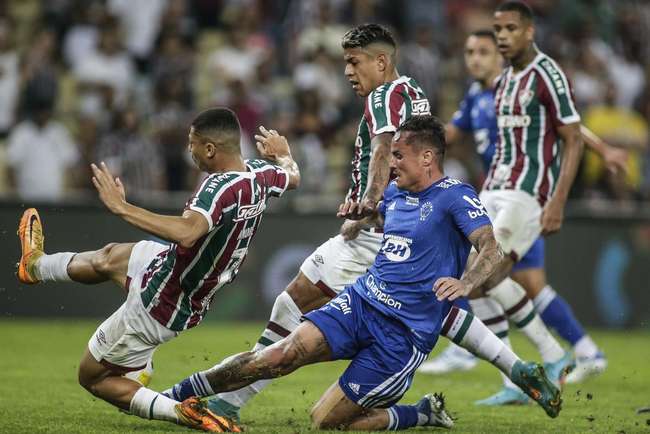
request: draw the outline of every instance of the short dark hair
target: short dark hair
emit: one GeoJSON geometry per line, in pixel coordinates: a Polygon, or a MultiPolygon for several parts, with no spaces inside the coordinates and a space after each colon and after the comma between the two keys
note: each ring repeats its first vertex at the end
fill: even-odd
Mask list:
{"type": "Polygon", "coordinates": [[[396,42],[391,32],[384,26],[377,24],[362,24],[346,32],[343,37],[341,44],[344,49],[358,48],[362,48],[374,43],[384,43],[396,48],[396,42]]]}
{"type": "Polygon", "coordinates": [[[485,29],[481,29],[474,31],[469,35],[472,36],[484,38],[486,38],[490,39],[496,46],[497,40],[496,42],[496,37],[493,30],[485,29]]]}
{"type": "Polygon", "coordinates": [[[431,148],[438,156],[439,164],[441,167],[443,161],[446,148],[445,130],[445,126],[437,117],[430,115],[421,115],[417,116],[412,116],[399,126],[396,132],[409,132],[409,138],[408,143],[422,148],[431,148]]]}
{"type": "Polygon", "coordinates": [[[497,6],[496,12],[508,12],[506,11],[514,12],[518,12],[522,18],[532,22],[534,19],[534,15],[533,11],[530,6],[526,3],[520,0],[509,0],[497,6]]]}
{"type": "Polygon", "coordinates": [[[194,128],[194,134],[202,138],[203,142],[210,141],[216,144],[218,143],[226,149],[234,152],[240,150],[240,123],[235,113],[231,110],[225,107],[214,107],[203,111],[196,116],[190,126],[194,128]]]}

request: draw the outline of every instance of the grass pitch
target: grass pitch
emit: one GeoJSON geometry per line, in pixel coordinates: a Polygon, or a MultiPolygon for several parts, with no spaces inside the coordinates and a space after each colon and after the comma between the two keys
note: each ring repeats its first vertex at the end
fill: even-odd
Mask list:
{"type": "MultiPolygon", "coordinates": [[[[457,419],[453,433],[650,433],[650,413],[635,414],[635,408],[650,406],[650,331],[642,331],[596,332],[592,334],[609,358],[609,368],[603,375],[579,385],[565,387],[563,411],[557,419],[549,419],[538,406],[494,408],[476,407],[471,403],[496,391],[501,383],[496,371],[485,362],[473,371],[438,377],[419,375],[402,402],[412,403],[428,392],[445,392],[449,409],[457,419]]],[[[79,360],[88,339],[100,321],[75,321],[4,319],[0,321],[0,432],[95,433],[125,433],[192,432],[185,428],[161,422],[147,421],[120,413],[111,406],[92,397],[77,384],[76,373],[79,360]]],[[[310,431],[309,410],[320,395],[339,375],[347,363],[337,362],[308,367],[275,382],[243,411],[242,417],[249,433],[294,433],[310,431]]],[[[247,350],[257,338],[262,324],[234,323],[206,323],[159,348],[155,357],[155,372],[151,387],[159,391],[195,371],[209,367],[229,354],[247,350]]],[[[516,335],[513,340],[516,350],[526,358],[533,358],[535,353],[522,337],[516,335]]],[[[446,345],[446,339],[440,339],[436,352],[446,345]]]]}

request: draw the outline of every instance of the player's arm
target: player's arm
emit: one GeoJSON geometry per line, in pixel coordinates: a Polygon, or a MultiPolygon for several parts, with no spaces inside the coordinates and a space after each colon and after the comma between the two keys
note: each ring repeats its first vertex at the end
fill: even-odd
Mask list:
{"type": "Polygon", "coordinates": [[[483,285],[486,281],[498,268],[504,256],[504,254],[494,237],[492,225],[487,224],[476,229],[467,237],[478,253],[476,258],[468,270],[466,270],[461,280],[449,277],[440,278],[435,282],[434,287],[438,300],[448,299],[452,301],[459,297],[466,296],[476,289],[483,285]]]}
{"type": "Polygon", "coordinates": [[[558,232],[562,224],[564,207],[568,198],[569,192],[577,172],[582,156],[584,146],[579,123],[575,122],[570,124],[562,125],[557,127],[557,132],[563,143],[563,147],[560,172],[554,194],[547,203],[543,210],[541,219],[542,233],[546,235],[558,232]]]}
{"type": "Polygon", "coordinates": [[[186,210],[182,216],[168,216],[157,214],[131,204],[126,201],[124,187],[119,178],[114,178],[103,161],[99,167],[92,163],[91,167],[94,175],[92,180],[99,193],[99,197],[111,212],[119,216],[132,225],[155,236],[178,244],[186,248],[193,246],[196,241],[208,232],[209,226],[205,217],[196,211],[186,210]]]}
{"type": "Polygon", "coordinates": [[[287,189],[294,189],[298,187],[300,183],[301,177],[298,165],[292,157],[289,145],[285,137],[281,135],[275,130],[268,130],[263,126],[259,127],[261,135],[255,135],[257,149],[260,153],[262,157],[270,161],[283,168],[287,173],[289,178],[288,182],[287,189]]]}
{"type": "Polygon", "coordinates": [[[390,173],[389,161],[391,156],[390,149],[390,145],[394,134],[391,132],[387,132],[376,135],[371,141],[371,155],[368,172],[368,182],[359,207],[357,208],[357,212],[362,216],[368,215],[374,210],[381,199],[384,191],[388,185],[390,173]]]}
{"type": "MultiPolygon", "coordinates": [[[[356,239],[360,231],[364,229],[383,227],[384,221],[384,216],[376,209],[367,216],[357,220],[347,219],[340,228],[340,233],[346,241],[356,239]]],[[[337,213],[337,217],[344,218],[349,215],[357,216],[354,210],[358,204],[352,201],[347,201],[340,205],[337,213]],[[351,212],[350,209],[351,207],[354,207],[351,212]]]]}
{"type": "Polygon", "coordinates": [[[611,146],[593,132],[583,125],[581,125],[580,129],[584,144],[594,151],[602,157],[608,170],[614,174],[623,173],[623,174],[627,173],[627,166],[628,154],[627,150],[611,146]]]}

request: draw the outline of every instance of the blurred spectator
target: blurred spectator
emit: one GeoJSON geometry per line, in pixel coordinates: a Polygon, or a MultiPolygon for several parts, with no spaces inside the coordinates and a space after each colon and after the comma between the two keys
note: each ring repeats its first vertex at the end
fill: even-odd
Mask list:
{"type": "Polygon", "coordinates": [[[440,56],[437,49],[434,44],[434,33],[431,25],[420,24],[416,27],[414,40],[405,44],[400,51],[399,55],[400,73],[414,78],[420,85],[424,91],[430,102],[432,113],[437,113],[438,92],[440,88],[440,75],[439,70],[440,60],[440,56]]]}
{"type": "Polygon", "coordinates": [[[81,60],[94,53],[95,49],[99,42],[99,27],[102,21],[106,18],[107,14],[105,7],[100,1],[91,1],[89,2],[80,2],[77,8],[73,10],[72,25],[66,33],[63,42],[63,53],[66,63],[74,70],[81,60]]]}
{"type": "Polygon", "coordinates": [[[12,127],[15,121],[16,109],[18,101],[18,94],[20,81],[19,60],[18,53],[14,48],[11,40],[12,30],[10,21],[4,17],[0,17],[0,140],[8,135],[10,127],[12,127]]]}
{"type": "Polygon", "coordinates": [[[108,110],[124,106],[134,85],[135,73],[131,58],[121,45],[120,30],[115,19],[109,18],[102,25],[98,44],[95,50],[79,61],[74,70],[74,74],[79,83],[80,99],[80,108],[83,113],[98,118],[106,117],[108,110]]]}
{"type": "Polygon", "coordinates": [[[15,187],[21,199],[30,200],[53,201],[60,200],[64,195],[66,187],[70,186],[70,170],[79,159],[79,153],[66,127],[52,118],[52,111],[56,101],[57,86],[54,78],[42,73],[27,83],[23,94],[24,109],[28,117],[14,128],[9,136],[7,154],[7,162],[10,168],[10,181],[15,187]]]}
{"type": "Polygon", "coordinates": [[[140,120],[136,111],[132,106],[113,112],[113,123],[109,133],[100,140],[96,150],[96,161],[104,161],[115,176],[119,176],[129,194],[142,195],[153,190],[163,190],[166,184],[164,163],[162,153],[158,146],[140,131],[140,120]]]}
{"type": "Polygon", "coordinates": [[[617,199],[632,199],[639,193],[642,182],[642,156],[641,152],[648,144],[648,125],[643,117],[636,112],[625,107],[616,105],[616,87],[611,83],[607,89],[606,99],[603,105],[592,107],[585,111],[583,121],[586,126],[603,139],[612,145],[627,148],[629,152],[628,165],[628,172],[626,176],[616,176],[608,173],[599,156],[590,150],[585,151],[583,171],[583,179],[587,188],[591,188],[591,195],[599,195],[593,188],[600,187],[611,197],[617,199]]]}

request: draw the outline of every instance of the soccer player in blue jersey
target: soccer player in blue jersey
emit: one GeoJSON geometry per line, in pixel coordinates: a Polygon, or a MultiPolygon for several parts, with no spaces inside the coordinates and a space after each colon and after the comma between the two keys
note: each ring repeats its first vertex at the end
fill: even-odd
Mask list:
{"type": "MultiPolygon", "coordinates": [[[[370,269],[325,306],[306,314],[302,323],[286,338],[260,351],[241,353],[174,386],[174,394],[193,391],[192,383],[201,383],[200,393],[204,395],[238,389],[260,379],[284,376],[304,365],[347,358],[351,363],[339,379],[325,393],[312,410],[311,416],[315,427],[357,430],[393,430],[425,425],[450,427],[453,423],[444,410],[444,400],[428,394],[415,405],[395,405],[411,385],[415,371],[435,345],[439,335],[443,333],[460,343],[473,329],[476,349],[491,347],[490,360],[539,402],[549,416],[554,417],[559,413],[561,401],[559,391],[544,374],[540,365],[523,362],[479,321],[466,312],[451,306],[450,302],[481,286],[494,271],[503,254],[494,237],[491,223],[473,188],[443,174],[442,166],[445,150],[444,126],[432,115],[411,117],[398,128],[391,143],[391,166],[397,178],[385,190],[383,200],[374,212],[363,219],[370,225],[382,225],[384,230],[382,247],[370,269]],[[464,272],[471,246],[479,252],[476,261],[464,272]]],[[[353,217],[359,205],[357,201],[348,201],[340,207],[339,216],[353,217]]]]}
{"type": "MultiPolygon", "coordinates": [[[[495,151],[498,131],[494,107],[494,82],[502,70],[502,59],[497,50],[495,34],[490,30],[479,30],[469,36],[465,45],[465,62],[471,76],[476,80],[470,87],[458,110],[447,127],[447,139],[450,144],[458,142],[463,134],[472,134],[485,173],[487,173],[495,151]]],[[[602,371],[606,365],[606,361],[592,340],[584,331],[565,300],[547,284],[544,269],[544,240],[540,236],[521,260],[513,266],[512,278],[523,286],[535,305],[546,325],[554,329],[573,346],[579,366],[569,376],[567,381],[575,381],[602,371]]],[[[476,363],[476,359],[464,350],[451,344],[439,357],[423,364],[419,371],[427,373],[443,373],[455,370],[471,369],[476,363]]],[[[488,299],[481,298],[473,301],[472,305],[492,331],[507,340],[508,325],[502,307],[488,299]]],[[[582,131],[584,142],[601,155],[610,169],[614,171],[625,170],[626,153],[608,145],[583,127],[582,131]]],[[[498,400],[492,400],[487,403],[506,403],[527,400],[526,396],[513,390],[505,391],[498,400]]]]}

